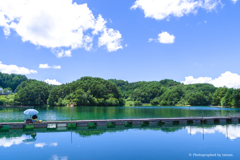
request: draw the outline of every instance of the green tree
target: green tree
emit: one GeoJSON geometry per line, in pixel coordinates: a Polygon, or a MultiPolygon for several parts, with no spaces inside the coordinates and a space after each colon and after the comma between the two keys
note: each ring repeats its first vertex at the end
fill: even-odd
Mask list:
{"type": "Polygon", "coordinates": [[[227,93],[227,88],[225,87],[221,87],[217,88],[213,95],[212,100],[212,105],[216,106],[220,106],[221,104],[221,100],[225,95],[226,91],[227,93]]]}

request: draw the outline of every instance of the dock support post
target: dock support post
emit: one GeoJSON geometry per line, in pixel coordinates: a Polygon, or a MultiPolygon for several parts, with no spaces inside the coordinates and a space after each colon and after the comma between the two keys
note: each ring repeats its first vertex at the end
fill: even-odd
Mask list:
{"type": "Polygon", "coordinates": [[[9,129],[23,129],[24,128],[23,124],[10,124],[9,127],[9,129]]]}
{"type": "Polygon", "coordinates": [[[78,126],[76,127],[88,127],[88,122],[83,122],[75,124],[78,126]]]}
{"type": "Polygon", "coordinates": [[[107,121],[104,121],[100,122],[95,122],[93,123],[97,126],[107,126],[107,121]]]}
{"type": "Polygon", "coordinates": [[[193,120],[193,124],[200,124],[201,122],[201,120],[193,120]]]}
{"type": "Polygon", "coordinates": [[[214,124],[214,119],[206,119],[206,123],[209,124],[214,124]]]}
{"type": "Polygon", "coordinates": [[[117,126],[118,125],[125,125],[125,122],[123,121],[114,121],[116,122],[112,122],[112,124],[117,126]]]}
{"type": "Polygon", "coordinates": [[[226,123],[226,119],[219,119],[219,123],[226,123]]]}
{"type": "Polygon", "coordinates": [[[187,124],[187,120],[179,120],[179,124],[187,124]]]}
{"type": "Polygon", "coordinates": [[[38,124],[34,124],[34,128],[47,128],[47,124],[41,123],[43,124],[39,123],[38,124]]]}
{"type": "Polygon", "coordinates": [[[141,125],[143,123],[140,121],[132,121],[132,123],[131,121],[132,125],[141,125]]]}
{"type": "Polygon", "coordinates": [[[157,126],[159,122],[160,121],[150,121],[148,122],[149,126],[157,126]]]}
{"type": "Polygon", "coordinates": [[[172,125],[173,122],[171,121],[161,121],[165,124],[163,125],[172,125]]]}
{"type": "Polygon", "coordinates": [[[237,118],[233,118],[231,119],[232,123],[238,123],[239,119],[237,118]]]}

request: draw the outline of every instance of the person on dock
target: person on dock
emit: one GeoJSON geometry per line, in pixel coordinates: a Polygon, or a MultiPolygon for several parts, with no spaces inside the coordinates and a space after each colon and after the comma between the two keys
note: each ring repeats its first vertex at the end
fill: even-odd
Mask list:
{"type": "Polygon", "coordinates": [[[32,117],[32,121],[33,123],[36,122],[40,122],[36,119],[38,119],[37,115],[33,115],[32,117]]]}

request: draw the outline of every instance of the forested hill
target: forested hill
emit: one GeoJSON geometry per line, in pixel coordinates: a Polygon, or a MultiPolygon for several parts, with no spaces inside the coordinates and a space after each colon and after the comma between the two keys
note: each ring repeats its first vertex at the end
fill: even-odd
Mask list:
{"type": "Polygon", "coordinates": [[[76,81],[74,81],[70,83],[61,85],[52,89],[49,96],[48,100],[48,104],[51,105],[65,106],[71,103],[75,103],[75,105],[82,106],[122,106],[124,105],[124,101],[122,97],[121,93],[115,84],[101,78],[86,77],[82,77],[82,78],[76,81]]]}
{"type": "Polygon", "coordinates": [[[177,105],[182,106],[190,105],[195,106],[205,105],[222,106],[231,106],[240,107],[240,89],[235,89],[223,87],[217,88],[210,84],[192,84],[186,85],[176,81],[167,79],[159,81],[151,81],[147,82],[143,81],[131,83],[127,81],[113,79],[105,80],[101,78],[87,77],[83,77],[73,82],[57,86],[51,85],[41,81],[27,79],[26,76],[12,74],[10,75],[0,73],[0,83],[2,88],[10,87],[13,91],[16,89],[18,93],[7,96],[4,95],[0,96],[0,104],[11,104],[34,105],[66,106],[73,104],[79,106],[122,106],[126,104],[141,105],[142,103],[146,103],[150,105],[173,106],[177,105]]]}
{"type": "Polygon", "coordinates": [[[171,80],[167,79],[159,81],[152,81],[148,82],[142,81],[130,83],[127,81],[112,79],[110,79],[108,80],[114,83],[115,83],[120,90],[123,95],[124,98],[126,99],[130,98],[132,100],[136,101],[140,101],[143,103],[150,103],[151,100],[163,94],[167,89],[167,88],[179,85],[182,83],[171,80]]]}
{"type": "Polygon", "coordinates": [[[231,106],[240,107],[240,89],[234,89],[230,88],[222,87],[217,88],[210,84],[193,84],[185,85],[175,81],[166,79],[160,81],[142,82],[138,82],[130,83],[127,81],[112,79],[108,80],[116,84],[122,93],[124,98],[128,101],[141,102],[136,104],[147,103],[151,103],[152,105],[171,106],[177,105],[182,106],[188,105],[197,106],[204,105],[225,106],[231,106]]]}
{"type": "Polygon", "coordinates": [[[11,88],[12,91],[16,91],[15,90],[20,83],[21,85],[21,82],[23,82],[27,80],[27,77],[25,75],[13,74],[9,74],[1,73],[0,71],[0,87],[5,88],[9,88],[7,87],[11,88]]]}

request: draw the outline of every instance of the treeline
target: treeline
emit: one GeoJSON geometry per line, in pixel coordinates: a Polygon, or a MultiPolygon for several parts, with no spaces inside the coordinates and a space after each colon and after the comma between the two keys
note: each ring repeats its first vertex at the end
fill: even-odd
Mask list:
{"type": "Polygon", "coordinates": [[[20,84],[17,88],[17,92],[15,95],[15,104],[28,105],[39,105],[62,106],[72,105],[83,106],[123,106],[125,103],[119,90],[115,84],[106,80],[100,78],[84,77],[76,81],[58,86],[50,85],[44,82],[35,80],[27,80],[20,84]]]}
{"type": "Polygon", "coordinates": [[[48,105],[57,106],[65,106],[73,103],[74,104],[78,106],[123,106],[125,103],[123,98],[122,97],[121,93],[115,84],[109,81],[105,80],[101,78],[85,77],[67,84],[64,84],[56,87],[51,90],[47,103],[48,105]]]}
{"type": "Polygon", "coordinates": [[[229,106],[240,107],[240,89],[236,89],[223,87],[217,88],[210,84],[195,84],[185,85],[179,82],[167,79],[159,81],[153,81],[147,82],[143,81],[131,83],[127,81],[113,79],[105,80],[101,78],[85,77],[69,83],[57,86],[48,84],[44,82],[35,80],[27,79],[26,76],[11,74],[9,75],[0,73],[0,86],[16,92],[17,93],[6,96],[4,95],[0,96],[0,105],[5,104],[32,105],[39,105],[62,106],[72,105],[83,106],[122,106],[126,104],[141,105],[145,103],[153,105],[168,106],[184,106],[188,105],[195,106],[205,105],[222,106],[229,106]]]}
{"type": "Polygon", "coordinates": [[[27,80],[27,77],[24,75],[13,74],[9,74],[1,73],[0,71],[0,87],[5,88],[3,89],[8,88],[9,91],[10,89],[14,92],[18,85],[19,85],[23,82],[27,80]]]}
{"type": "Polygon", "coordinates": [[[112,79],[108,80],[116,84],[122,93],[127,102],[132,100],[138,104],[143,103],[151,103],[151,105],[170,106],[184,106],[188,105],[195,106],[199,106],[203,105],[204,106],[208,105],[219,106],[240,107],[240,89],[235,89],[223,87],[217,88],[210,84],[193,84],[185,85],[179,82],[167,79],[159,81],[143,82],[138,82],[130,83],[127,81],[112,79]]]}

